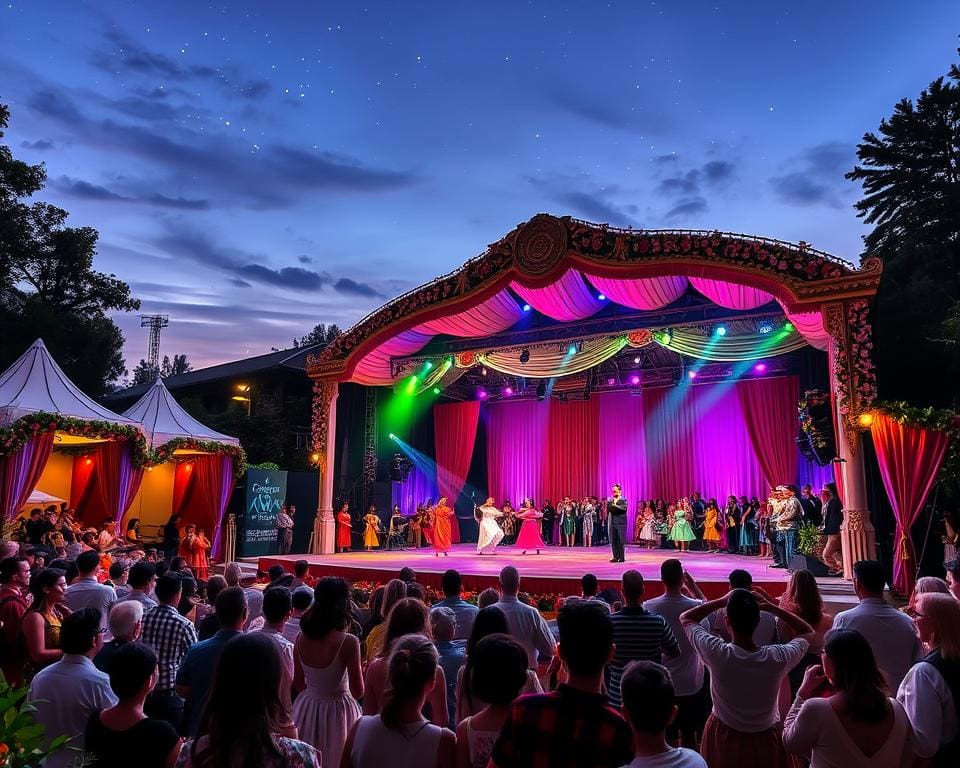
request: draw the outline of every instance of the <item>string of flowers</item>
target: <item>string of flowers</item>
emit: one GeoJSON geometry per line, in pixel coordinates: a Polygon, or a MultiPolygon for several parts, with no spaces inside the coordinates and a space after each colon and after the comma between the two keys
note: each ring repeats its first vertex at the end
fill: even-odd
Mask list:
{"type": "Polygon", "coordinates": [[[830,399],[829,394],[819,390],[808,390],[803,393],[798,404],[798,417],[801,430],[808,435],[811,443],[815,448],[822,449],[827,447],[828,441],[825,435],[818,429],[811,413],[812,409],[817,408],[829,403],[830,399]]]}
{"type": "Polygon", "coordinates": [[[882,413],[893,420],[903,425],[943,432],[949,436],[950,440],[938,477],[939,481],[957,481],[960,477],[960,414],[949,410],[912,406],[903,400],[877,403],[874,410],[882,413]]]}
{"type": "Polygon", "coordinates": [[[238,477],[242,476],[247,467],[246,451],[240,445],[188,438],[176,438],[165,443],[152,451],[149,464],[153,465],[165,463],[173,459],[176,450],[183,450],[206,454],[230,455],[233,459],[234,474],[238,477]]]}

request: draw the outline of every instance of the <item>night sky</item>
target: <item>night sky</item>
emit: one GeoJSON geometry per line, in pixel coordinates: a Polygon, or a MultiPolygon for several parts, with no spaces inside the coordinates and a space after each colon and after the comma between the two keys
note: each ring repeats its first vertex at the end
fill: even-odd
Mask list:
{"type": "MultiPolygon", "coordinates": [[[[129,281],[145,312],[170,314],[161,353],[186,353],[196,367],[285,347],[320,322],[349,326],[389,298],[452,269],[540,210],[624,226],[711,228],[801,241],[849,259],[858,259],[864,227],[851,210],[860,190],[842,178],[854,161],[855,144],[906,96],[912,97],[955,62],[960,4],[956,0],[829,2],[394,2],[230,2],[209,6],[194,2],[50,2],[26,0],[0,5],[0,101],[10,105],[13,120],[6,139],[20,159],[46,163],[50,181],[43,198],[71,211],[70,224],[94,226],[102,235],[96,267],[129,281]]],[[[116,318],[125,332],[128,367],[146,353],[138,314],[116,318]]]]}

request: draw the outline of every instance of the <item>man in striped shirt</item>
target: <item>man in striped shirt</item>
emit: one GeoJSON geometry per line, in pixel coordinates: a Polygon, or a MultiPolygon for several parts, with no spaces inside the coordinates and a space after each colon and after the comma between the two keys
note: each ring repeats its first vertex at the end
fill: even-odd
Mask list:
{"type": "Polygon", "coordinates": [[[629,662],[645,660],[660,663],[662,657],[675,658],[681,654],[678,641],[666,620],[662,616],[646,611],[642,605],[644,586],[643,576],[637,571],[630,569],[622,575],[622,590],[625,602],[624,609],[611,615],[615,653],[607,667],[607,691],[610,704],[616,708],[621,707],[620,681],[624,670],[629,662]]]}

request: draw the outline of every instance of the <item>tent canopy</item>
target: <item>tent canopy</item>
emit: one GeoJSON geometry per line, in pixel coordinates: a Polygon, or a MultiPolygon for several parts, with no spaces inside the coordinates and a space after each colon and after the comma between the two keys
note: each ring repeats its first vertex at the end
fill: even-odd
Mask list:
{"type": "Polygon", "coordinates": [[[188,414],[175,400],[159,377],[148,391],[132,406],[122,416],[142,423],[147,431],[149,442],[154,449],[175,439],[187,439],[209,441],[232,445],[240,445],[237,438],[219,433],[201,423],[188,414]]]}
{"type": "Polygon", "coordinates": [[[102,421],[125,426],[141,428],[137,420],[122,416],[98,404],[82,392],[66,375],[53,359],[42,340],[38,338],[0,377],[0,427],[6,427],[21,418],[39,412],[54,413],[81,420],[92,421],[102,421]]]}

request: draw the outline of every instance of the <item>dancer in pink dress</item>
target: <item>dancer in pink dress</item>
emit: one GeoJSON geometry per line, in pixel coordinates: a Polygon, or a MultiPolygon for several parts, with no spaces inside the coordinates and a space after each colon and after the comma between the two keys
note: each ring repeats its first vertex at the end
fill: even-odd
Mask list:
{"type": "Polygon", "coordinates": [[[527,549],[535,549],[537,554],[540,555],[540,550],[546,546],[541,536],[540,527],[540,522],[543,517],[542,513],[534,507],[532,499],[526,498],[516,516],[523,522],[515,546],[522,549],[522,554],[526,554],[527,549]]]}

